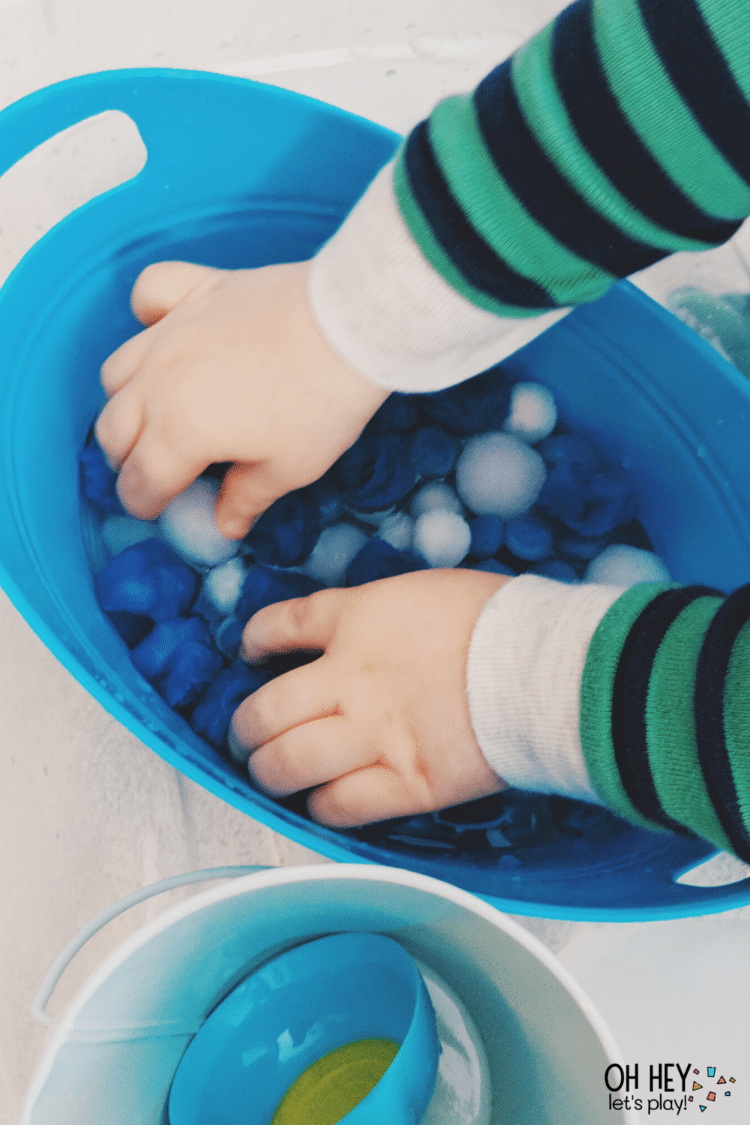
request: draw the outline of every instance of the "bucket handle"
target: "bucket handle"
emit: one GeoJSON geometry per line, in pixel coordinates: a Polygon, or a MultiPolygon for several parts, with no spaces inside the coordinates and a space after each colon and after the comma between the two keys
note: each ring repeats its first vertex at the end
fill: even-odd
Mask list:
{"type": "Polygon", "coordinates": [[[46,1012],[46,1006],[63,973],[74,957],[93,936],[109,922],[134,906],[152,897],[178,887],[211,880],[240,877],[267,869],[267,865],[230,866],[199,870],[167,878],[133,892],[99,914],[81,930],[62,951],[48,972],[31,1006],[32,1017],[39,1022],[48,1026],[52,1024],[54,1018],[46,1012]]]}
{"type": "MultiPolygon", "coordinates": [[[[0,177],[21,159],[50,138],[90,117],[109,111],[122,111],[134,121],[148,151],[152,173],[156,163],[167,180],[173,179],[177,166],[191,166],[205,156],[199,150],[216,133],[216,115],[227,107],[227,96],[246,96],[248,86],[259,86],[250,80],[203,71],[149,68],[134,68],[81,75],[42,88],[14,102],[0,112],[0,177]]],[[[264,87],[278,95],[276,88],[264,87]]]]}

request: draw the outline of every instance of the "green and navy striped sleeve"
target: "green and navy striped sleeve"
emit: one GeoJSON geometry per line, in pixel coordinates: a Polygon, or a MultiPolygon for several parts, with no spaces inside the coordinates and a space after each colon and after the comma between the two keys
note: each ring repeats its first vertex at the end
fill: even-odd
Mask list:
{"type": "Polygon", "coordinates": [[[467,95],[445,99],[408,137],[394,171],[397,203],[415,241],[432,268],[473,305],[501,316],[520,318],[597,299],[616,281],[677,250],[700,250],[726,241],[750,212],[750,7],[744,0],[579,0],[467,95]]]}
{"type": "Polygon", "coordinates": [[[750,586],[744,586],[728,597],[703,587],[680,587],[649,584],[634,587],[622,595],[603,617],[590,643],[582,679],[580,729],[582,751],[592,784],[606,804],[628,820],[648,827],[698,835],[750,862],[750,586]]]}

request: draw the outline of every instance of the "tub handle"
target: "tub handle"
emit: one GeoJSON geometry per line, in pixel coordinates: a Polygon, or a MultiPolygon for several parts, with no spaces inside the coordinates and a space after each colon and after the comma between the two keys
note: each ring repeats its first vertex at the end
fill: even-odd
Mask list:
{"type": "Polygon", "coordinates": [[[31,1013],[34,1019],[48,1026],[52,1024],[53,1018],[45,1010],[51,996],[65,970],[75,956],[92,937],[109,922],[134,906],[150,898],[175,888],[200,882],[226,878],[236,878],[268,869],[267,865],[230,866],[199,870],[167,878],[142,888],[128,895],[99,914],[74,937],[62,951],[48,972],[31,1006],[31,1013]]]}

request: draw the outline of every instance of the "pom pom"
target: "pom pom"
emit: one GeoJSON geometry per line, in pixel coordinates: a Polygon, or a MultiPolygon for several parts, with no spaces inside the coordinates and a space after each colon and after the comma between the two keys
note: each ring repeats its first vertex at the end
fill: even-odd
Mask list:
{"type": "Polygon", "coordinates": [[[135,648],[148,634],[152,630],[154,623],[151,618],[124,611],[113,611],[106,614],[129,649],[135,648]]]}
{"type": "Polygon", "coordinates": [[[237,658],[246,621],[233,616],[227,618],[221,622],[215,632],[214,637],[217,648],[228,659],[233,660],[237,658]]]}
{"type": "Polygon", "coordinates": [[[504,431],[515,434],[519,438],[533,445],[549,436],[554,429],[557,421],[557,411],[553,395],[547,388],[539,384],[521,381],[513,386],[510,398],[510,412],[503,426],[504,431]]]}
{"type": "Polygon", "coordinates": [[[242,661],[238,660],[217,675],[199,699],[192,712],[190,719],[193,729],[217,750],[227,750],[227,738],[232,716],[241,702],[269,680],[268,672],[249,666],[242,661]]]}
{"type": "Polygon", "coordinates": [[[593,537],[581,535],[571,530],[567,530],[558,537],[558,550],[562,554],[577,562],[589,561],[596,555],[601,552],[606,545],[606,536],[597,536],[593,537]]]}
{"type": "Polygon", "coordinates": [[[199,576],[180,559],[172,549],[160,540],[152,538],[125,549],[113,559],[95,579],[97,597],[101,608],[107,612],[122,611],[149,618],[153,621],[167,621],[175,617],[187,615],[195,600],[199,586],[199,576]]]}
{"type": "Polygon", "coordinates": [[[456,386],[431,394],[421,396],[423,412],[434,422],[457,436],[468,437],[492,429],[498,429],[503,425],[508,413],[511,391],[511,385],[505,373],[499,365],[456,386]]]}
{"type": "Polygon", "coordinates": [[[124,515],[125,511],[116,492],[117,474],[109,467],[97,442],[91,437],[80,454],[79,459],[80,482],[83,494],[96,508],[101,516],[124,515]]]}
{"type": "Polygon", "coordinates": [[[455,567],[466,557],[471,541],[471,532],[467,523],[460,515],[451,512],[436,510],[422,514],[415,523],[413,544],[414,548],[428,563],[432,567],[455,567]]]}
{"type": "Polygon", "coordinates": [[[188,706],[223,667],[224,661],[213,645],[205,622],[200,617],[190,617],[157,624],[152,631],[131,654],[134,665],[143,676],[155,685],[170,706],[174,708],[188,706]]]}
{"type": "Polygon", "coordinates": [[[398,512],[387,516],[379,526],[378,536],[397,550],[408,550],[412,547],[414,522],[405,512],[398,512]]]}
{"type": "Polygon", "coordinates": [[[348,565],[370,537],[364,532],[350,523],[340,523],[323,530],[305,567],[306,573],[318,580],[332,586],[343,585],[348,565]]]}
{"type": "Polygon", "coordinates": [[[325,587],[324,583],[307,575],[296,572],[276,569],[262,565],[249,568],[241,594],[235,609],[235,616],[246,623],[259,609],[269,604],[306,596],[325,587]]]}
{"type": "Polygon", "coordinates": [[[552,579],[563,583],[576,584],[579,582],[579,576],[573,567],[559,560],[548,559],[542,562],[536,563],[529,568],[527,572],[552,579]]]}
{"type": "Polygon", "coordinates": [[[259,518],[247,537],[247,542],[260,563],[285,567],[297,565],[306,560],[312,552],[321,531],[319,516],[309,497],[299,490],[281,497],[259,518]]]}
{"type": "Polygon", "coordinates": [[[389,508],[407,495],[416,483],[416,473],[406,439],[396,434],[384,435],[380,438],[364,435],[336,462],[331,471],[344,489],[344,502],[352,509],[364,512],[378,512],[389,508]]]}
{"type": "Polygon", "coordinates": [[[399,551],[376,535],[358,553],[347,568],[346,581],[347,586],[357,586],[386,577],[390,577],[426,568],[426,563],[421,557],[410,551],[399,551]]]}
{"type": "Polygon", "coordinates": [[[317,511],[320,526],[322,530],[336,523],[341,519],[344,509],[342,489],[334,480],[332,474],[327,473],[323,478],[302,489],[298,490],[298,494],[308,501],[313,509],[317,511]]]}
{"type": "Polygon", "coordinates": [[[101,528],[101,535],[105,546],[111,556],[115,556],[125,549],[150,538],[159,537],[159,529],[156,521],[141,521],[129,516],[113,515],[105,520],[101,528]]]}
{"type": "Polygon", "coordinates": [[[539,495],[539,505],[547,513],[557,518],[569,528],[584,537],[593,538],[609,534],[618,525],[630,519],[633,513],[634,501],[623,472],[606,472],[594,446],[584,438],[571,435],[556,435],[539,444],[539,450],[549,467],[549,473],[539,495]]]}
{"type": "Polygon", "coordinates": [[[526,561],[535,562],[548,558],[552,552],[553,542],[553,533],[549,524],[538,516],[523,514],[509,521],[506,527],[506,547],[518,558],[526,561]]]}
{"type": "Polygon", "coordinates": [[[662,559],[652,552],[629,546],[617,544],[607,547],[591,561],[584,575],[585,582],[627,587],[642,583],[655,582],[671,582],[671,576],[662,559]]]}
{"type": "Polygon", "coordinates": [[[405,432],[412,431],[419,424],[421,395],[393,392],[378,410],[369,422],[365,432],[375,435],[389,434],[394,431],[405,432]]]}
{"type": "Polygon", "coordinates": [[[226,617],[233,613],[241,592],[247,572],[247,568],[241,559],[234,557],[225,563],[210,570],[204,577],[201,590],[201,597],[206,599],[219,615],[226,617]]]}
{"type": "Polygon", "coordinates": [[[238,541],[226,539],[219,531],[215,523],[214,510],[219,488],[217,481],[199,478],[170,503],[159,518],[159,525],[164,538],[187,562],[200,566],[213,566],[221,564],[238,553],[241,545],[238,541]]]}
{"type": "Polygon", "coordinates": [[[495,516],[478,516],[470,522],[471,540],[470,555],[473,559],[484,560],[494,556],[500,549],[504,541],[505,526],[502,520],[495,516]]]}
{"type": "Polygon", "coordinates": [[[455,465],[459,450],[458,444],[455,438],[444,430],[436,427],[422,427],[415,435],[412,446],[412,459],[418,473],[424,478],[445,477],[450,473],[455,465]]]}
{"type": "Polygon", "coordinates": [[[442,482],[435,482],[422,486],[412,499],[409,508],[412,518],[417,519],[426,512],[437,510],[447,511],[462,515],[463,507],[455,491],[448,485],[442,482]]]}
{"type": "Polygon", "coordinates": [[[458,494],[467,506],[478,515],[493,515],[509,519],[527,510],[536,499],[545,480],[545,465],[539,453],[512,435],[500,433],[486,433],[471,439],[464,448],[459,458],[456,471],[456,483],[458,494]]]}
{"type": "Polygon", "coordinates": [[[481,571],[510,576],[517,577],[517,572],[505,564],[495,559],[488,559],[479,563],[474,569],[481,571]]]}

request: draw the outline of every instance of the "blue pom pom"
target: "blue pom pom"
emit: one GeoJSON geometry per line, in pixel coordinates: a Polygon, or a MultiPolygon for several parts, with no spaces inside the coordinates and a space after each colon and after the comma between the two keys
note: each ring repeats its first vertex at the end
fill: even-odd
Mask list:
{"type": "Polygon", "coordinates": [[[242,661],[238,660],[217,675],[199,699],[192,712],[190,719],[193,729],[215,748],[221,750],[227,750],[227,737],[232,716],[241,702],[269,680],[268,673],[247,665],[242,661]]]}
{"type": "Polygon", "coordinates": [[[152,630],[154,622],[151,618],[125,611],[112,611],[107,615],[124,641],[130,649],[135,648],[148,634],[152,630]]]}
{"type": "Polygon", "coordinates": [[[491,558],[479,563],[474,569],[481,571],[504,575],[517,576],[517,572],[505,564],[495,559],[491,558]]]}
{"type": "Polygon", "coordinates": [[[293,571],[284,571],[261,565],[250,568],[235,610],[235,618],[245,623],[260,609],[267,605],[299,597],[305,597],[314,592],[325,588],[325,584],[304,574],[293,571]]]}
{"type": "Polygon", "coordinates": [[[511,383],[500,365],[458,385],[439,392],[422,396],[422,406],[425,413],[430,419],[450,432],[459,436],[466,437],[489,431],[500,430],[509,413],[511,390],[511,383]]]}
{"type": "Polygon", "coordinates": [[[442,429],[432,426],[420,428],[414,437],[412,448],[412,457],[416,470],[423,478],[446,477],[455,466],[459,450],[458,443],[453,436],[442,429]]]}
{"type": "Polygon", "coordinates": [[[224,660],[214,647],[205,621],[193,615],[190,619],[180,618],[156,624],[151,632],[131,654],[134,665],[143,676],[156,686],[171,707],[175,708],[187,706],[208,684],[223,666],[224,660]]]}
{"type": "Polygon", "coordinates": [[[548,559],[543,562],[537,563],[530,567],[527,572],[566,583],[578,583],[580,580],[578,574],[572,566],[561,561],[548,559]]]}
{"type": "Polygon", "coordinates": [[[487,559],[495,555],[500,549],[504,540],[505,525],[499,517],[493,516],[479,516],[470,521],[471,539],[470,558],[480,560],[487,559]]]}
{"type": "Polygon", "coordinates": [[[394,548],[390,544],[376,536],[367,542],[350,563],[346,573],[346,586],[356,586],[382,578],[394,576],[428,568],[425,560],[412,551],[400,551],[394,548]]]}
{"type": "Polygon", "coordinates": [[[321,479],[299,491],[317,512],[321,529],[325,529],[339,521],[344,510],[344,504],[342,494],[342,488],[335,481],[331,473],[327,473],[321,479]]]}
{"type": "Polygon", "coordinates": [[[81,452],[79,458],[80,481],[83,494],[96,508],[101,516],[126,514],[116,492],[117,474],[110,469],[98,444],[92,437],[81,452]]]}
{"type": "Polygon", "coordinates": [[[541,441],[536,447],[545,461],[549,473],[558,466],[568,466],[574,478],[585,482],[602,469],[600,456],[595,446],[587,439],[579,435],[569,434],[555,434],[541,441]]]}
{"type": "Polygon", "coordinates": [[[343,499],[347,506],[356,511],[367,512],[383,511],[407,496],[416,483],[417,476],[407,439],[397,434],[385,434],[380,438],[364,435],[336,462],[331,471],[344,490],[343,499]]]}
{"type": "Polygon", "coordinates": [[[301,563],[310,555],[320,534],[321,528],[319,515],[310,498],[300,490],[283,496],[267,509],[254,525],[247,538],[247,542],[258,561],[265,564],[288,567],[301,563]]]}
{"type": "Polygon", "coordinates": [[[247,622],[236,617],[231,617],[224,620],[215,631],[214,637],[217,648],[228,659],[233,660],[238,657],[242,634],[247,622]]]}
{"type": "Polygon", "coordinates": [[[196,598],[200,583],[199,576],[177,556],[173,550],[160,540],[151,538],[127,548],[111,560],[95,579],[97,596],[100,606],[105,612],[122,611],[147,617],[154,621],[168,621],[173,618],[187,615],[196,598]]]}
{"type": "Polygon", "coordinates": [[[551,526],[544,520],[537,516],[529,514],[523,514],[508,521],[506,528],[506,546],[517,558],[527,561],[540,561],[549,557],[552,551],[553,543],[553,532],[551,526]]]}
{"type": "Polygon", "coordinates": [[[395,431],[408,432],[416,428],[419,421],[421,396],[417,394],[406,394],[398,392],[393,392],[375,414],[368,424],[366,432],[378,435],[395,431]]]}
{"type": "Polygon", "coordinates": [[[602,551],[607,543],[607,536],[585,536],[571,530],[567,530],[558,537],[558,549],[561,554],[576,562],[589,561],[602,551]]]}

